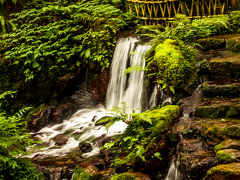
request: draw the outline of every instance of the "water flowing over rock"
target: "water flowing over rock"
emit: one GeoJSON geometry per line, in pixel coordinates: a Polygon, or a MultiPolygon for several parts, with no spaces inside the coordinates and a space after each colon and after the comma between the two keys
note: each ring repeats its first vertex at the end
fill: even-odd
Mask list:
{"type": "Polygon", "coordinates": [[[173,159],[170,166],[168,173],[165,179],[166,180],[181,180],[183,179],[183,175],[181,173],[178,168],[179,164],[180,164],[179,161],[175,161],[175,159],[173,159]]]}
{"type": "Polygon", "coordinates": [[[108,87],[106,99],[106,105],[108,110],[115,106],[121,106],[121,102],[125,102],[128,108],[128,112],[131,112],[139,108],[142,108],[142,104],[144,99],[143,92],[144,94],[144,73],[143,69],[145,68],[145,62],[144,58],[145,54],[150,47],[150,46],[139,45],[136,47],[137,38],[129,38],[125,39],[120,39],[117,46],[114,54],[113,61],[111,67],[111,78],[108,87]],[[130,75],[126,75],[125,71],[128,65],[128,62],[133,69],[130,75]]]}
{"type": "MultiPolygon", "coordinates": [[[[39,139],[48,144],[48,147],[44,148],[40,151],[35,152],[32,156],[35,162],[42,164],[48,164],[47,161],[61,164],[66,161],[73,165],[76,160],[78,163],[86,161],[86,158],[92,158],[92,159],[100,153],[99,146],[101,146],[103,141],[107,140],[113,136],[121,133],[126,129],[127,125],[125,122],[119,121],[114,124],[107,130],[103,124],[95,124],[101,119],[108,116],[111,116],[104,106],[100,104],[96,105],[96,102],[89,95],[85,99],[83,95],[78,101],[78,93],[75,93],[71,98],[77,104],[79,109],[70,117],[67,117],[57,124],[46,126],[36,133],[34,133],[34,138],[39,139]],[[83,107],[86,102],[87,107],[83,107]],[[42,160],[46,162],[40,162],[42,160]]],[[[108,87],[106,104],[108,109],[114,106],[120,106],[121,102],[125,102],[128,107],[128,111],[131,112],[138,108],[142,108],[144,97],[144,73],[143,69],[145,65],[144,55],[150,46],[139,45],[135,46],[139,39],[135,38],[127,38],[125,39],[120,39],[117,44],[111,68],[110,82],[108,87]],[[124,70],[130,66],[134,69],[130,74],[126,75],[124,70]]],[[[56,112],[56,109],[50,116],[56,112]]]]}

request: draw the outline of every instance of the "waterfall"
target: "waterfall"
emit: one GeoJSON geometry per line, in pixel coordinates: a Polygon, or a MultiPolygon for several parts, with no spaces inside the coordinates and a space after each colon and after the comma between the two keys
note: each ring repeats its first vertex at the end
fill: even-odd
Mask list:
{"type": "Polygon", "coordinates": [[[171,97],[168,97],[163,91],[160,85],[159,84],[155,85],[155,86],[151,95],[149,99],[148,105],[150,109],[156,106],[156,105],[163,104],[167,103],[172,104],[172,102],[171,97]]]}
{"type": "Polygon", "coordinates": [[[166,175],[165,180],[182,180],[183,178],[181,173],[178,168],[179,166],[179,161],[177,161],[174,159],[173,159],[169,168],[169,170],[167,176],[166,175]]]}
{"type": "MultiPolygon", "coordinates": [[[[98,120],[110,114],[103,105],[99,105],[91,108],[80,109],[68,119],[64,120],[63,123],[46,127],[40,130],[35,137],[40,139],[49,146],[39,151],[33,153],[31,157],[37,156],[37,157],[60,156],[64,156],[71,152],[79,152],[79,143],[84,142],[91,146],[91,152],[80,152],[80,156],[85,158],[99,154],[99,146],[95,139],[102,137],[111,137],[115,135],[123,133],[127,126],[126,122],[118,121],[107,130],[106,131],[105,126],[95,124],[98,120]],[[58,135],[64,136],[67,144],[58,145],[54,139],[58,135]]],[[[144,70],[132,71],[129,75],[125,75],[125,71],[128,66],[145,68],[145,63],[144,56],[150,46],[139,45],[135,46],[139,39],[135,38],[126,38],[124,39],[120,39],[117,43],[111,67],[111,75],[106,97],[106,105],[108,109],[112,108],[114,106],[120,106],[121,102],[125,102],[128,107],[128,113],[138,108],[142,108],[143,95],[144,89],[144,70]]]]}
{"type": "Polygon", "coordinates": [[[108,87],[106,99],[106,103],[107,109],[111,109],[114,106],[121,106],[121,103],[125,103],[127,107],[127,112],[133,112],[134,110],[138,110],[134,112],[140,112],[142,108],[144,87],[144,73],[143,69],[145,68],[145,59],[144,61],[145,54],[151,47],[147,45],[139,45],[136,47],[137,38],[129,38],[125,39],[119,39],[114,55],[110,73],[111,77],[108,87]],[[133,69],[128,78],[125,72],[128,65],[128,60],[130,56],[129,64],[133,69]]]}

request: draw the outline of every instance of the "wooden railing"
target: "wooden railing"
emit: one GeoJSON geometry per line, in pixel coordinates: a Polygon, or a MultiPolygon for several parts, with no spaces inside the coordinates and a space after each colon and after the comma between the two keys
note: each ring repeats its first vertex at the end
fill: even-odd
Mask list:
{"type": "Polygon", "coordinates": [[[239,8],[240,4],[240,0],[159,0],[125,0],[126,4],[126,8],[128,11],[135,12],[141,20],[141,24],[147,25],[151,25],[160,24],[169,25],[169,21],[173,20],[175,15],[181,13],[179,14],[184,14],[190,18],[200,18],[208,16],[213,16],[226,14],[230,11],[239,8]]]}

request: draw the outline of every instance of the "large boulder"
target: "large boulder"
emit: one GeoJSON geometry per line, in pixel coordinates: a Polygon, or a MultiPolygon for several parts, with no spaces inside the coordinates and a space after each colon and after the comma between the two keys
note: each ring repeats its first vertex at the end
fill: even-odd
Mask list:
{"type": "Polygon", "coordinates": [[[232,163],[230,164],[224,164],[216,166],[212,168],[208,171],[206,176],[205,176],[203,180],[239,180],[240,178],[240,163],[232,163]]]}

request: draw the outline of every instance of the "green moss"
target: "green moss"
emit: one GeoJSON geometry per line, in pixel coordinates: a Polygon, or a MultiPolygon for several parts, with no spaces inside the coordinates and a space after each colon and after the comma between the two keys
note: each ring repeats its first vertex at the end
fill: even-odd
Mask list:
{"type": "Polygon", "coordinates": [[[210,82],[204,82],[201,87],[202,93],[205,97],[215,97],[217,96],[222,97],[226,97],[230,98],[239,97],[240,95],[240,84],[234,84],[236,83],[223,85],[214,84],[210,84],[210,82]]]}
{"type": "Polygon", "coordinates": [[[218,150],[229,149],[236,149],[240,150],[240,140],[230,139],[229,139],[222,141],[222,142],[214,147],[215,152],[220,151],[218,150]]]}
{"type": "Polygon", "coordinates": [[[175,93],[174,89],[179,88],[184,88],[187,83],[192,76],[194,67],[194,61],[195,53],[192,49],[187,46],[186,46],[180,41],[178,41],[170,39],[166,39],[164,42],[157,45],[155,49],[155,53],[153,62],[157,64],[158,68],[158,71],[156,75],[158,76],[158,83],[160,83],[167,93],[170,94],[170,92],[175,95],[175,93]]]}
{"type": "Polygon", "coordinates": [[[135,163],[144,162],[147,160],[155,159],[162,160],[160,155],[161,151],[161,148],[165,148],[165,144],[158,143],[164,138],[162,138],[168,130],[170,126],[173,122],[179,115],[179,106],[175,105],[168,105],[159,109],[151,110],[141,113],[135,114],[132,116],[132,120],[126,130],[123,134],[116,138],[116,141],[110,143],[106,143],[102,148],[110,149],[114,151],[116,155],[116,158],[113,163],[115,168],[119,168],[122,166],[134,166],[135,163]]]}
{"type": "Polygon", "coordinates": [[[217,152],[216,155],[217,159],[221,162],[227,163],[228,162],[232,162],[232,158],[230,153],[229,155],[226,151],[223,150],[221,150],[217,152]]]}
{"type": "Polygon", "coordinates": [[[76,166],[74,170],[74,175],[72,179],[75,180],[96,180],[100,179],[100,175],[98,174],[90,174],[86,173],[86,172],[85,170],[80,168],[77,166],[76,166]]]}
{"type": "Polygon", "coordinates": [[[210,75],[212,80],[222,80],[235,79],[239,79],[240,77],[240,70],[239,72],[240,66],[240,55],[237,55],[233,56],[221,58],[218,58],[210,60],[209,65],[210,75]]]}
{"type": "Polygon", "coordinates": [[[229,164],[224,164],[216,166],[212,168],[208,171],[206,176],[205,176],[203,180],[221,179],[239,179],[240,177],[240,163],[233,163],[229,164]]]}
{"type": "Polygon", "coordinates": [[[238,53],[240,52],[240,41],[236,40],[231,40],[227,41],[227,49],[232,51],[238,53]]]}
{"type": "Polygon", "coordinates": [[[226,115],[226,117],[232,118],[236,117],[240,117],[240,111],[238,111],[238,110],[235,106],[231,106],[229,110],[226,115]]]}
{"type": "Polygon", "coordinates": [[[219,150],[216,154],[216,156],[219,162],[227,163],[232,162],[239,162],[240,155],[240,151],[239,150],[231,149],[226,149],[222,150],[219,150]]]}
{"type": "Polygon", "coordinates": [[[120,174],[116,174],[110,178],[112,179],[110,180],[137,180],[136,176],[135,178],[134,175],[127,173],[122,173],[120,174]]]}
{"type": "Polygon", "coordinates": [[[240,126],[236,125],[231,125],[233,126],[228,127],[223,130],[223,134],[230,137],[236,138],[240,138],[240,126]]]}
{"type": "Polygon", "coordinates": [[[196,109],[195,116],[201,118],[205,118],[216,119],[221,117],[225,117],[227,112],[229,108],[230,107],[226,106],[222,105],[223,106],[217,106],[219,107],[213,106],[201,106],[196,109]]]}

